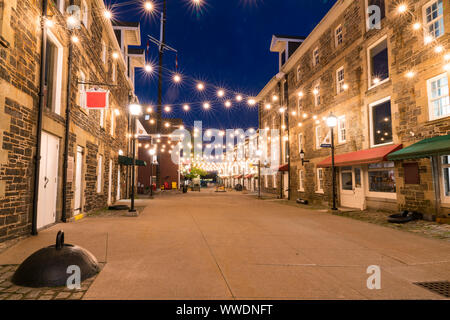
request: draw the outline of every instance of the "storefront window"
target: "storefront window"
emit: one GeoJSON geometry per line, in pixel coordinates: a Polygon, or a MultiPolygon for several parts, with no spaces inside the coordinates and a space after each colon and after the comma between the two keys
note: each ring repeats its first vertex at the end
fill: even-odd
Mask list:
{"type": "Polygon", "coordinates": [[[352,173],[352,167],[343,167],[341,170],[342,188],[342,190],[353,190],[352,173]]]}
{"type": "Polygon", "coordinates": [[[389,143],[393,142],[392,135],[391,105],[390,100],[371,106],[372,110],[372,115],[373,141],[373,145],[377,145],[389,143]]]}
{"type": "Polygon", "coordinates": [[[446,197],[450,197],[450,155],[442,156],[443,179],[444,189],[444,194],[446,197]]]}
{"type": "Polygon", "coordinates": [[[369,188],[369,192],[374,192],[395,193],[396,189],[394,169],[394,162],[385,162],[383,163],[369,164],[368,172],[369,188]]]}

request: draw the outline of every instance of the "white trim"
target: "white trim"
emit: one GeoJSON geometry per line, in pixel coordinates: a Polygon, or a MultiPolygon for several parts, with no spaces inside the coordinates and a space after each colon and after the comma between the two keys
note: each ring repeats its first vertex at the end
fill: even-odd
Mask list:
{"type": "Polygon", "coordinates": [[[317,89],[318,93],[316,94],[313,93],[314,97],[314,106],[317,107],[321,105],[321,93],[320,95],[321,88],[321,84],[319,79],[315,84],[314,83],[313,91],[317,89]]]}
{"type": "Polygon", "coordinates": [[[298,191],[303,192],[305,191],[304,186],[304,171],[305,170],[301,169],[299,170],[298,171],[298,175],[299,181],[298,179],[299,184],[299,188],[298,191]]]}
{"type": "Polygon", "coordinates": [[[102,193],[103,185],[103,155],[99,155],[97,159],[97,193],[102,193]]]}
{"type": "Polygon", "coordinates": [[[298,139],[299,153],[302,149],[303,143],[303,133],[299,133],[298,135],[298,139]]]}
{"type": "Polygon", "coordinates": [[[334,32],[335,46],[335,48],[337,48],[342,45],[344,40],[343,35],[343,29],[342,24],[340,24],[335,28],[334,32]],[[339,28],[341,30],[339,34],[341,35],[341,43],[338,43],[338,34],[337,32],[339,28]]]}
{"type": "Polygon", "coordinates": [[[276,189],[277,187],[277,175],[276,173],[272,175],[273,189],[276,189]]]}
{"type": "Polygon", "coordinates": [[[368,90],[370,90],[380,85],[389,81],[390,79],[391,74],[390,73],[391,69],[389,63],[390,65],[389,52],[389,47],[387,39],[387,35],[382,36],[382,37],[367,48],[367,61],[368,81],[368,90]],[[371,60],[371,55],[370,53],[372,49],[384,41],[386,41],[386,46],[388,53],[388,77],[385,79],[375,84],[372,83],[372,79],[371,60]]]}
{"type": "MultiPolygon", "coordinates": [[[[443,73],[439,75],[434,77],[427,80],[427,90],[429,118],[430,121],[448,117],[450,116],[450,113],[442,116],[435,116],[433,107],[431,103],[432,101],[432,96],[431,91],[432,91],[431,87],[431,83],[439,79],[446,77],[447,79],[447,92],[450,88],[449,83],[449,78],[447,74],[448,73],[443,73]]],[[[446,96],[450,101],[450,94],[446,96]]]]}
{"type": "Polygon", "coordinates": [[[314,128],[315,135],[315,147],[317,150],[321,149],[320,146],[322,143],[323,138],[322,129],[320,125],[319,125],[314,128]],[[319,128],[320,130],[320,135],[319,137],[318,130],[319,128]]]}
{"type": "Polygon", "coordinates": [[[450,168],[450,164],[443,164],[443,157],[446,155],[442,155],[441,157],[440,155],[438,159],[439,163],[438,167],[439,169],[439,177],[441,189],[441,202],[446,204],[450,203],[450,196],[446,196],[445,193],[444,178],[443,174],[443,170],[446,168],[450,168]]]}
{"type": "Polygon", "coordinates": [[[318,65],[320,62],[320,53],[319,48],[318,46],[313,49],[312,59],[313,63],[313,65],[314,67],[318,65]],[[316,54],[317,51],[317,56],[316,54]]]}
{"type": "Polygon", "coordinates": [[[370,191],[369,188],[369,171],[386,171],[393,170],[394,172],[394,178],[395,176],[395,171],[396,171],[395,167],[388,168],[372,169],[370,169],[367,165],[365,171],[364,169],[365,187],[365,193],[366,197],[381,198],[397,200],[398,185],[398,181],[395,181],[396,188],[396,192],[378,192],[370,191]]]}
{"type": "Polygon", "coordinates": [[[56,76],[54,79],[54,91],[52,95],[54,94],[54,104],[52,107],[52,111],[59,115],[61,114],[61,105],[62,85],[63,61],[63,47],[58,40],[50,30],[48,30],[48,38],[57,48],[56,70],[56,76]]]}
{"type": "Polygon", "coordinates": [[[323,194],[324,192],[323,186],[324,184],[324,175],[323,168],[316,168],[316,193],[320,193],[323,194]],[[320,188],[320,180],[322,181],[322,188],[320,188]],[[320,176],[319,172],[321,172],[322,179],[320,179],[320,176]]]}
{"type": "MultiPolygon", "coordinates": [[[[370,146],[372,147],[376,147],[393,144],[393,141],[387,143],[374,145],[373,124],[373,113],[372,111],[373,107],[381,104],[388,101],[391,101],[391,124],[392,122],[392,105],[391,96],[389,96],[371,103],[368,105],[369,111],[369,127],[370,133],[369,131],[370,137],[370,146]]],[[[392,131],[392,134],[393,136],[393,132],[392,131]]],[[[393,126],[392,129],[393,130],[393,126]]]]}
{"type": "Polygon", "coordinates": [[[345,83],[345,71],[344,66],[342,66],[336,70],[336,94],[339,94],[344,92],[345,91],[343,87],[345,83]],[[340,82],[339,78],[339,74],[342,70],[343,74],[343,78],[340,82]]]}
{"type": "Polygon", "coordinates": [[[344,115],[338,117],[338,123],[337,127],[338,131],[338,143],[346,143],[347,139],[346,139],[348,131],[347,130],[347,125],[346,116],[344,115]],[[341,131],[342,129],[345,130],[345,139],[342,139],[341,134],[342,134],[341,131]],[[342,119],[344,123],[344,128],[341,128],[341,123],[342,119]]]}

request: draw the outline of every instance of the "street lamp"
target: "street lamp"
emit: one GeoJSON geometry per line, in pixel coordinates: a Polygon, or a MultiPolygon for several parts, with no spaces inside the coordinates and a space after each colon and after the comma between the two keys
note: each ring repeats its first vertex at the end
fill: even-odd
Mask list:
{"type": "Polygon", "coordinates": [[[300,153],[301,163],[302,161],[302,166],[304,166],[304,163],[308,163],[311,161],[309,160],[305,160],[304,157],[305,159],[305,154],[303,150],[304,149],[301,149],[300,153]]]}
{"type": "Polygon", "coordinates": [[[256,155],[258,158],[258,199],[261,199],[261,157],[263,153],[263,151],[259,149],[256,151],[256,155]]]}
{"type": "Polygon", "coordinates": [[[154,148],[149,150],[150,158],[150,167],[151,171],[150,182],[150,198],[153,198],[153,158],[156,153],[156,151],[154,148]]]}
{"type": "Polygon", "coordinates": [[[142,112],[142,107],[140,104],[136,103],[131,103],[128,108],[131,115],[133,119],[133,126],[132,147],[132,152],[133,156],[132,161],[132,179],[131,200],[131,206],[129,212],[136,212],[134,205],[135,191],[135,175],[136,153],[136,117],[140,115],[142,112]]]}
{"type": "Polygon", "coordinates": [[[332,164],[332,196],[333,204],[331,210],[335,211],[337,210],[336,205],[336,184],[335,163],[335,156],[334,135],[334,129],[337,125],[337,117],[331,113],[330,114],[326,120],[326,125],[330,128],[331,132],[331,142],[332,164]]]}

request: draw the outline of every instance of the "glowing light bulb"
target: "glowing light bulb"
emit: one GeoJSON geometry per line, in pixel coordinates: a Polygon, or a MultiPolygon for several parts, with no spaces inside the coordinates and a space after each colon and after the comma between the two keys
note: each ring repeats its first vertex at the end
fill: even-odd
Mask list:
{"type": "Polygon", "coordinates": [[[181,76],[177,74],[175,76],[174,74],[173,80],[175,83],[179,83],[181,80],[181,76]]]}
{"type": "Polygon", "coordinates": [[[145,68],[145,71],[149,73],[153,71],[153,69],[152,65],[148,64],[146,64],[144,68],[145,68]]]}
{"type": "Polygon", "coordinates": [[[117,52],[114,52],[112,55],[112,56],[114,59],[118,59],[119,55],[117,52]]]}
{"type": "Polygon", "coordinates": [[[232,107],[230,106],[232,105],[230,101],[226,101],[225,103],[225,107],[230,108],[228,107],[232,107]]]}
{"type": "Polygon", "coordinates": [[[165,112],[170,112],[171,111],[171,107],[169,106],[167,106],[164,108],[165,112]]]}
{"type": "Polygon", "coordinates": [[[79,41],[79,40],[78,36],[75,35],[71,37],[72,42],[74,43],[78,43],[79,41]]]}
{"type": "Polygon", "coordinates": [[[410,71],[406,73],[406,77],[409,78],[413,78],[415,76],[415,72],[414,71],[410,71]]]}
{"type": "Polygon", "coordinates": [[[189,111],[190,110],[190,106],[186,104],[184,105],[183,106],[183,110],[185,111],[189,111]]]}
{"type": "Polygon", "coordinates": [[[72,15],[67,18],[67,23],[72,26],[76,24],[78,20],[75,18],[76,17],[72,15]]]}
{"type": "Polygon", "coordinates": [[[378,78],[374,78],[373,81],[374,84],[378,84],[380,81],[380,79],[378,78]]]}
{"type": "Polygon", "coordinates": [[[52,28],[54,26],[54,22],[50,19],[47,18],[45,22],[45,25],[50,28],[52,28]]]}
{"type": "Polygon", "coordinates": [[[444,58],[446,61],[450,60],[450,52],[448,55],[447,53],[444,57],[444,58]]]}
{"type": "Polygon", "coordinates": [[[407,7],[408,8],[406,4],[401,4],[397,7],[397,11],[400,13],[403,13],[407,11],[407,7]]]}
{"type": "Polygon", "coordinates": [[[145,10],[150,11],[152,11],[154,8],[154,6],[152,2],[148,1],[147,0],[144,4],[144,6],[145,10]]]}
{"type": "Polygon", "coordinates": [[[348,84],[344,84],[343,87],[344,90],[348,90],[349,87],[348,84]]]}
{"type": "Polygon", "coordinates": [[[422,26],[421,23],[417,22],[413,24],[413,29],[415,30],[419,30],[421,27],[422,26]]]}
{"type": "Polygon", "coordinates": [[[152,113],[153,112],[153,108],[152,107],[148,107],[146,111],[148,112],[146,113],[152,113]]]}
{"type": "Polygon", "coordinates": [[[237,101],[240,102],[244,99],[243,98],[241,95],[237,95],[236,98],[237,101]]]}
{"type": "Polygon", "coordinates": [[[165,125],[166,128],[170,127],[170,123],[166,122],[165,125]]]}
{"type": "Polygon", "coordinates": [[[210,104],[208,103],[204,103],[203,105],[203,109],[207,110],[210,109],[210,104]]]}
{"type": "Polygon", "coordinates": [[[204,90],[204,88],[205,88],[203,83],[198,83],[197,85],[197,89],[200,91],[204,90]]]}
{"type": "Polygon", "coordinates": [[[254,99],[250,99],[249,98],[248,103],[250,106],[254,106],[256,104],[256,100],[254,99]]]}
{"type": "Polygon", "coordinates": [[[299,97],[303,97],[303,93],[301,90],[298,94],[299,97]]]}
{"type": "Polygon", "coordinates": [[[104,16],[106,19],[110,19],[112,18],[112,14],[111,11],[107,10],[104,11],[104,16]]]}
{"type": "Polygon", "coordinates": [[[434,50],[436,53],[440,53],[444,51],[442,50],[444,50],[442,46],[438,45],[440,46],[436,46],[434,50]]]}
{"type": "Polygon", "coordinates": [[[430,35],[426,35],[428,36],[425,36],[424,40],[425,44],[428,44],[432,42],[433,41],[433,37],[430,35]]]}
{"type": "Polygon", "coordinates": [[[277,101],[278,100],[278,96],[274,95],[273,94],[272,99],[273,101],[277,101]]]}
{"type": "Polygon", "coordinates": [[[219,90],[217,93],[218,97],[223,97],[225,94],[224,90],[219,90]]]}

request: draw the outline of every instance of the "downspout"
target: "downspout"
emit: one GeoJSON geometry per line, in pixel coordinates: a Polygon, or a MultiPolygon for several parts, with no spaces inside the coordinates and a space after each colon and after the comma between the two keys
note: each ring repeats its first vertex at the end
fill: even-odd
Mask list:
{"type": "Polygon", "coordinates": [[[40,156],[41,148],[41,142],[42,124],[44,104],[45,78],[47,37],[47,28],[45,22],[47,15],[47,10],[48,0],[42,0],[41,34],[40,81],[37,124],[36,137],[35,169],[34,180],[33,205],[32,206],[32,235],[37,235],[37,218],[38,210],[39,188],[40,165],[41,155],[40,156]]]}
{"type": "Polygon", "coordinates": [[[431,160],[432,173],[433,183],[435,194],[435,211],[436,215],[435,219],[431,219],[434,221],[440,216],[441,197],[441,193],[439,179],[439,156],[437,155],[433,155],[430,160],[431,160]]]}
{"type": "MultiPolygon", "coordinates": [[[[280,130],[279,145],[280,157],[279,155],[280,163],[280,164],[283,163],[283,148],[282,143],[283,145],[283,128],[282,130],[283,122],[283,113],[280,112],[280,130]]],[[[283,105],[284,99],[282,100],[283,95],[282,94],[281,86],[281,82],[278,82],[279,99],[280,103],[279,104],[281,108],[283,105]]],[[[280,184],[279,182],[280,190],[280,199],[283,199],[283,179],[284,178],[280,177],[280,184]]]]}
{"type": "MultiPolygon", "coordinates": [[[[131,133],[131,119],[129,111],[128,113],[128,109],[127,107],[128,121],[128,127],[127,129],[128,133],[127,140],[127,157],[130,157],[130,153],[131,133]]],[[[127,164],[126,169],[126,197],[124,198],[128,199],[130,195],[129,185],[130,183],[130,179],[129,174],[130,176],[129,167],[127,164]]],[[[128,103],[132,102],[131,101],[131,93],[129,93],[128,103]]]]}
{"type": "MultiPolygon", "coordinates": [[[[73,47],[72,42],[70,38],[72,35],[72,29],[69,29],[69,36],[68,69],[67,81],[66,114],[66,118],[65,125],[66,127],[64,141],[64,152],[63,175],[63,181],[62,204],[62,214],[61,219],[63,222],[67,222],[67,213],[66,215],[67,207],[67,181],[68,176],[67,172],[68,168],[69,146],[70,126],[71,116],[71,85],[72,69],[73,51],[73,47]]],[[[74,0],[70,0],[69,3],[70,7],[74,4],[74,0]]]]}
{"type": "Polygon", "coordinates": [[[291,144],[290,143],[290,137],[289,116],[289,91],[288,80],[288,76],[286,73],[285,80],[285,90],[286,110],[286,115],[288,116],[285,116],[288,139],[288,146],[287,150],[284,151],[287,152],[288,162],[288,173],[287,171],[288,177],[288,200],[291,200],[291,180],[290,176],[291,170],[291,165],[290,148],[291,144]]]}

